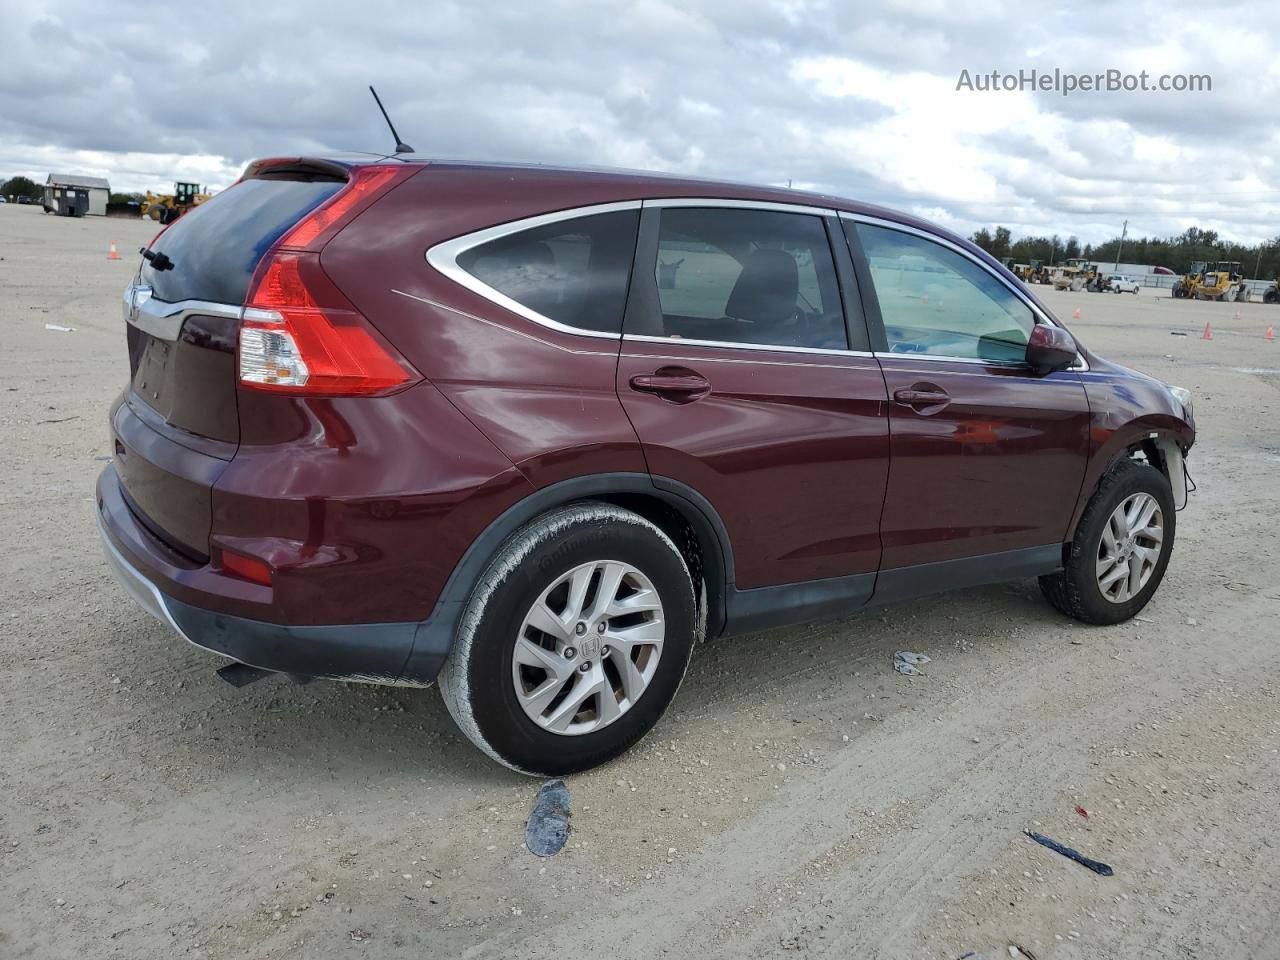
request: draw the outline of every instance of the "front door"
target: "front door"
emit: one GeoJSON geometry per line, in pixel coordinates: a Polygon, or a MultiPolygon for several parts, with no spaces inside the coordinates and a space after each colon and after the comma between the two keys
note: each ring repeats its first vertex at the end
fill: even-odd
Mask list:
{"type": "Polygon", "coordinates": [[[872,331],[890,399],[891,471],[881,529],[884,569],[1060,544],[1066,538],[1089,454],[1089,407],[1079,375],[1070,369],[1038,376],[1023,362],[1029,333],[1036,322],[1046,322],[1004,280],[959,248],[903,228],[844,220],[854,251],[868,268],[880,319],[873,318],[872,331]]]}
{"type": "Polygon", "coordinates": [[[691,487],[709,501],[727,529],[734,560],[737,590],[863,574],[868,596],[881,558],[878,526],[888,471],[888,420],[883,376],[869,350],[847,249],[841,242],[834,257],[830,236],[840,239],[838,222],[821,211],[793,212],[774,204],[752,209],[736,204],[646,201],[618,368],[618,394],[641,442],[650,473],[691,487]],[[841,292],[852,307],[847,324],[841,292]]]}

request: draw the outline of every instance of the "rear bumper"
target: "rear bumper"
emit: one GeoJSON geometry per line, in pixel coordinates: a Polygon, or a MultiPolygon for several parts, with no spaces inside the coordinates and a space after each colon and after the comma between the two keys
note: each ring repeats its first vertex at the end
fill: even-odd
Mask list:
{"type": "Polygon", "coordinates": [[[113,573],[140,607],[194,645],[251,666],[273,671],[330,679],[423,686],[433,681],[449,649],[439,630],[427,630],[418,622],[291,626],[229,615],[175,597],[164,587],[176,587],[189,596],[191,591],[178,581],[189,571],[174,571],[168,558],[134,517],[123,498],[114,469],[108,466],[99,479],[97,521],[106,559],[113,573]]]}

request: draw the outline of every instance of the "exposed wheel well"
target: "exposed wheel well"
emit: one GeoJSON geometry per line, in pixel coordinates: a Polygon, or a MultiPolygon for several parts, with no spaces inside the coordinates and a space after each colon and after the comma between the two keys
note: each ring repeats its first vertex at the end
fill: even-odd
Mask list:
{"type": "Polygon", "coordinates": [[[701,599],[705,590],[707,637],[717,636],[724,625],[725,584],[724,567],[718,537],[707,521],[692,506],[686,512],[661,497],[629,492],[595,494],[591,499],[610,503],[640,515],[661,529],[679,548],[692,576],[696,596],[701,599]]]}
{"type": "Polygon", "coordinates": [[[1075,534],[1088,502],[1093,498],[1104,481],[1121,463],[1132,461],[1143,463],[1160,471],[1172,485],[1176,484],[1167,459],[1161,450],[1159,438],[1147,435],[1129,444],[1125,450],[1116,454],[1099,476],[1093,488],[1078,508],[1079,513],[1070,532],[1070,536],[1063,545],[1064,562],[1069,554],[1075,534]]]}

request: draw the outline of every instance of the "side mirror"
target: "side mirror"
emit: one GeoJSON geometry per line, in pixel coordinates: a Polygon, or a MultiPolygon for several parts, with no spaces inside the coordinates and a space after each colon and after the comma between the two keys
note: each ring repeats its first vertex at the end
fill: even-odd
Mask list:
{"type": "Polygon", "coordinates": [[[1078,354],[1077,346],[1073,337],[1064,329],[1046,324],[1036,324],[1031,332],[1026,349],[1025,360],[1039,376],[1069,366],[1076,361],[1078,354]]]}

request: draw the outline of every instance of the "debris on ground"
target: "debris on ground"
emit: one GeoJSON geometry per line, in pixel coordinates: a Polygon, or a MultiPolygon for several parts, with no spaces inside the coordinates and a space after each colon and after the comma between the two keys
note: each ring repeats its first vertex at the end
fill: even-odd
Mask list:
{"type": "Polygon", "coordinates": [[[915,665],[931,662],[927,655],[906,651],[896,651],[893,657],[893,664],[895,671],[901,674],[911,676],[922,676],[923,674],[915,665]]]}
{"type": "Polygon", "coordinates": [[[1083,818],[1088,819],[1089,815],[1088,811],[1082,806],[1076,805],[1074,809],[1077,814],[1083,818]]]}
{"type": "Polygon", "coordinates": [[[352,941],[358,942],[362,942],[370,939],[370,933],[358,928],[349,931],[349,935],[352,941]]]}
{"type": "Polygon", "coordinates": [[[1114,872],[1110,865],[1086,857],[1075,849],[1067,847],[1042,834],[1028,830],[1024,830],[1025,834],[1038,843],[1082,865],[1101,876],[1112,876],[1114,872]]]}
{"type": "Polygon", "coordinates": [[[45,328],[46,330],[58,332],[75,332],[75,328],[73,327],[50,323],[46,323],[45,328]]]}
{"type": "Polygon", "coordinates": [[[569,820],[571,816],[569,793],[563,780],[552,780],[543,784],[538,793],[526,827],[526,846],[535,856],[547,858],[556,854],[565,846],[570,830],[569,820]]]}
{"type": "MultiPolygon", "coordinates": [[[[1004,953],[996,947],[986,951],[968,951],[955,960],[988,960],[1004,953]]],[[[1017,960],[1037,960],[1035,954],[1026,949],[1014,944],[1008,944],[1007,949],[1008,956],[1017,960]]]]}

